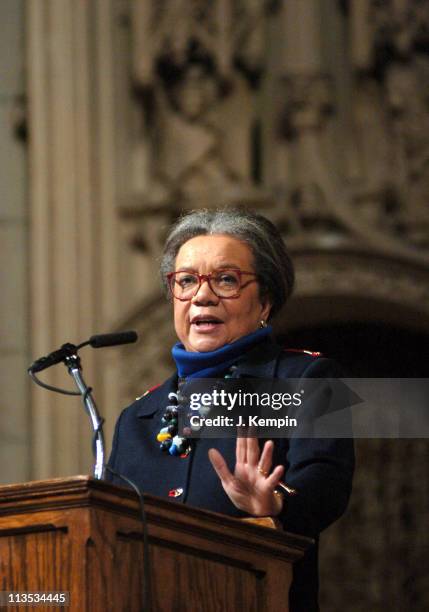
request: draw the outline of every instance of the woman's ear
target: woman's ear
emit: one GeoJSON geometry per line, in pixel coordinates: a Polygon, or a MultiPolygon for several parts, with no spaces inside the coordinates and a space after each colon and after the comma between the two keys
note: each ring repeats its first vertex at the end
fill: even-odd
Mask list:
{"type": "Polygon", "coordinates": [[[268,298],[265,298],[261,305],[262,307],[260,318],[262,320],[266,322],[268,319],[271,311],[272,305],[268,298]]]}

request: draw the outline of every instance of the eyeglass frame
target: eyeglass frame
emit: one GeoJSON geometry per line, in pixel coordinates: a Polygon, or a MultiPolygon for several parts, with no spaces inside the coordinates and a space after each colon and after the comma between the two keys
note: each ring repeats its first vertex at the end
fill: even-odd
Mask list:
{"type": "Polygon", "coordinates": [[[203,282],[207,281],[210,289],[219,299],[237,299],[240,297],[242,288],[247,287],[253,279],[251,279],[247,282],[241,285],[241,275],[251,275],[257,277],[257,273],[253,272],[244,271],[234,268],[228,268],[226,269],[221,269],[218,271],[207,274],[199,274],[199,273],[187,270],[178,270],[167,274],[166,277],[168,280],[168,287],[173,298],[183,302],[192,300],[197,294],[200,289],[203,282]],[[240,286],[236,295],[230,296],[219,296],[214,290],[211,284],[210,280],[213,275],[221,272],[236,272],[239,278],[240,286]],[[172,286],[171,279],[180,272],[186,272],[197,277],[199,282],[198,286],[193,295],[188,298],[180,298],[175,295],[172,286]]]}

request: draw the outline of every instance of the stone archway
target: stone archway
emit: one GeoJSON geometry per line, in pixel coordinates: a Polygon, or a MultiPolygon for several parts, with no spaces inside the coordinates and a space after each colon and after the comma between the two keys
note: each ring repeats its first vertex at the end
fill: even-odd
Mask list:
{"type": "Polygon", "coordinates": [[[426,266],[415,261],[389,257],[373,251],[348,250],[331,251],[311,250],[292,253],[295,265],[297,281],[294,295],[276,323],[276,329],[279,334],[284,334],[288,331],[326,323],[357,321],[379,321],[401,327],[429,332],[429,270],[426,266]]]}

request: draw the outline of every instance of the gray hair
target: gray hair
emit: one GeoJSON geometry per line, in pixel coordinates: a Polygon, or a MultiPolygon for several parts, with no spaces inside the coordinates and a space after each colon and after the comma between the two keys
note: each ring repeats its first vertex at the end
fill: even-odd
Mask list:
{"type": "Polygon", "coordinates": [[[168,285],[166,275],[174,270],[176,257],[182,245],[189,240],[197,236],[225,234],[245,242],[250,247],[254,260],[254,268],[258,279],[260,290],[260,299],[268,298],[272,305],[270,317],[278,313],[292,292],[294,283],[294,268],[281,234],[272,222],[262,215],[240,208],[229,208],[218,210],[201,210],[193,211],[181,217],[173,226],[167,238],[161,262],[161,272],[163,283],[168,292],[168,285]]]}

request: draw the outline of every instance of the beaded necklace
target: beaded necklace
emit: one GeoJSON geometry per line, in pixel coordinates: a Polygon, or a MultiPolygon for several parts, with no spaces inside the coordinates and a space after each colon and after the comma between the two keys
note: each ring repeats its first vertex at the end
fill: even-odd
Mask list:
{"type": "MultiPolygon", "coordinates": [[[[189,431],[188,435],[200,428],[200,426],[193,426],[189,428],[183,428],[184,435],[179,435],[179,412],[186,409],[186,402],[182,390],[188,379],[197,378],[216,378],[226,371],[225,378],[230,378],[236,366],[234,365],[247,351],[260,343],[271,335],[272,331],[271,326],[265,326],[231,343],[209,352],[202,353],[187,351],[182,343],[176,343],[171,351],[176,364],[179,376],[177,393],[172,392],[168,396],[169,404],[166,408],[161,421],[162,426],[157,436],[157,440],[160,444],[160,450],[173,456],[187,457],[192,450],[192,439],[187,438],[185,432],[189,431]]],[[[206,415],[211,407],[200,407],[200,413],[206,415]]],[[[187,417],[191,416],[188,412],[187,417]]]]}
{"type": "Polygon", "coordinates": [[[178,404],[181,397],[181,391],[186,379],[179,379],[177,392],[170,392],[168,398],[171,403],[167,406],[161,420],[162,427],[157,436],[157,441],[160,442],[160,448],[164,453],[168,452],[171,456],[182,456],[186,457],[189,453],[191,449],[191,443],[189,439],[178,435],[178,416],[179,408],[178,404]]]}
{"type": "MultiPolygon", "coordinates": [[[[168,398],[171,403],[167,406],[161,420],[162,427],[157,436],[157,441],[160,442],[160,448],[163,453],[168,453],[173,456],[187,457],[192,449],[192,440],[187,437],[178,434],[179,401],[183,400],[182,390],[186,382],[186,378],[179,378],[177,392],[170,392],[168,398]]],[[[235,370],[237,366],[232,365],[223,378],[232,378],[235,370]]],[[[202,426],[196,425],[183,429],[189,436],[192,431],[197,431],[202,426]]],[[[210,406],[200,407],[199,413],[206,415],[210,410],[210,406]]],[[[189,417],[191,413],[186,414],[189,417]]]]}

